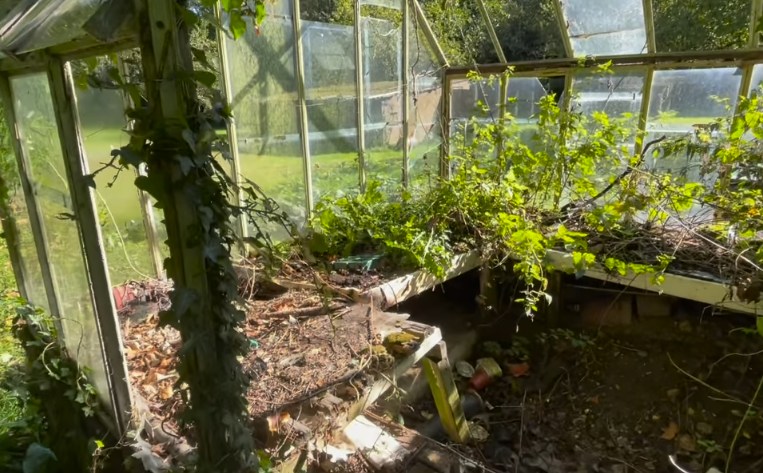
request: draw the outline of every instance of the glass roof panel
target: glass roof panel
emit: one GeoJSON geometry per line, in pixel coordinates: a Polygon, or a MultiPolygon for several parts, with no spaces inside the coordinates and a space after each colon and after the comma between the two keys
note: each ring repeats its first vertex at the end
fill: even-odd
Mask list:
{"type": "Polygon", "coordinates": [[[722,50],[747,47],[749,40],[749,31],[752,0],[683,0],[679,1],[654,1],[653,7],[656,47],[658,52],[670,52],[712,50],[722,50]]]}
{"type": "Polygon", "coordinates": [[[86,35],[82,28],[85,23],[98,9],[107,0],[38,0],[20,3],[13,11],[3,18],[0,24],[0,50],[10,51],[16,54],[37,50],[68,42],[76,38],[86,35]]]}
{"type": "Polygon", "coordinates": [[[642,0],[622,0],[616,3],[609,0],[562,0],[562,7],[575,56],[598,55],[636,54],[646,51],[646,32],[642,0]]]}

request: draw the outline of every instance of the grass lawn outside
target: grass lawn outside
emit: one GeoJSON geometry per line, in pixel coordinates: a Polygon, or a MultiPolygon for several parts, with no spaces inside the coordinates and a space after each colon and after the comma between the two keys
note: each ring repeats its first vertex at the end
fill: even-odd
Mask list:
{"type": "MultiPolygon", "coordinates": [[[[18,342],[11,333],[12,321],[15,315],[14,305],[0,301],[0,435],[6,430],[8,425],[20,419],[22,412],[16,398],[4,385],[14,373],[14,366],[22,363],[22,351],[18,342]]],[[[16,293],[16,285],[5,241],[0,242],[0,291],[3,296],[16,293]]]]}

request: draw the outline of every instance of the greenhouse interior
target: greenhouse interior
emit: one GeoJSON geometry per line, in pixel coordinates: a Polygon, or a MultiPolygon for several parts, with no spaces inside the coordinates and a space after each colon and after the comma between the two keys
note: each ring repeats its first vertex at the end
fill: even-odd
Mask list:
{"type": "Polygon", "coordinates": [[[0,0],[0,176],[2,231],[8,255],[0,357],[0,458],[13,471],[197,471],[640,472],[763,472],[763,133],[763,0],[94,0],[0,0]]]}

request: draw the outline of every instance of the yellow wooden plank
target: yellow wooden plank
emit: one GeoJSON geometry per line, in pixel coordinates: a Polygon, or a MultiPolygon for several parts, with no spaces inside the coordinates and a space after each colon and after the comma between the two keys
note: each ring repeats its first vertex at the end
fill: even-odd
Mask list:
{"type": "Polygon", "coordinates": [[[466,442],[469,438],[469,434],[468,425],[462,411],[459,394],[455,387],[445,379],[437,363],[429,358],[424,358],[422,361],[424,370],[444,429],[452,441],[461,443],[466,442]]]}

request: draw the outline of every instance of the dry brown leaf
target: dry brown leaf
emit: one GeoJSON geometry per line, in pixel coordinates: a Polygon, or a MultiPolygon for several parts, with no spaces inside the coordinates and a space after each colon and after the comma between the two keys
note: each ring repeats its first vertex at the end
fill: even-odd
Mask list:
{"type": "Polygon", "coordinates": [[[674,440],[677,435],[679,431],[679,427],[677,423],[671,421],[667,427],[663,431],[661,438],[665,440],[674,440]]]}
{"type": "Polygon", "coordinates": [[[159,393],[160,399],[164,400],[168,400],[169,399],[173,396],[173,392],[172,387],[170,384],[166,384],[160,389],[159,393]]]}

